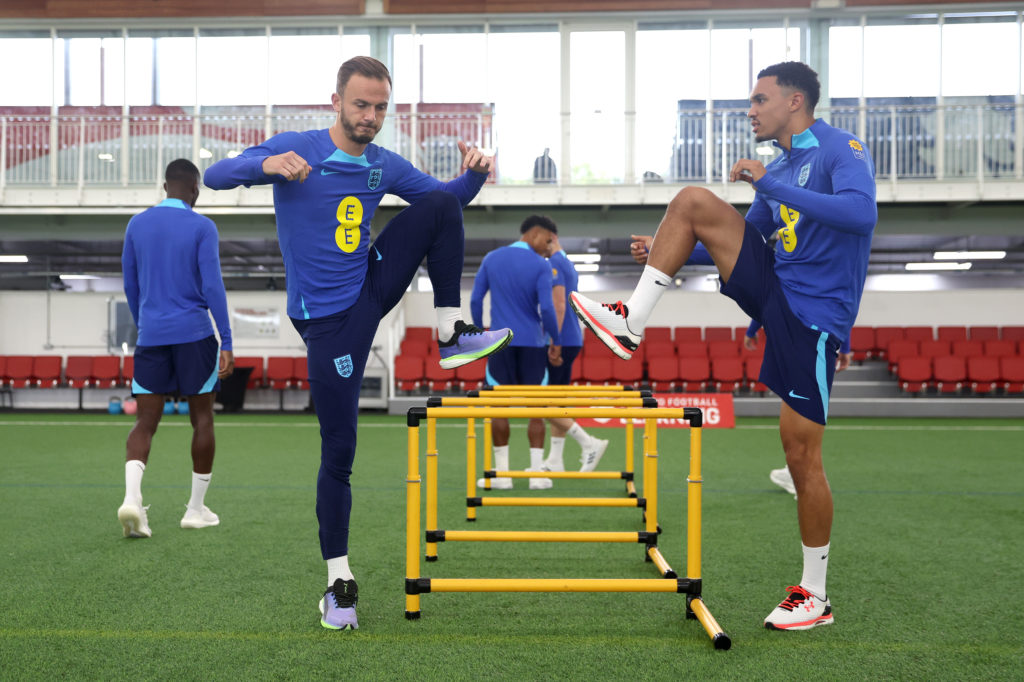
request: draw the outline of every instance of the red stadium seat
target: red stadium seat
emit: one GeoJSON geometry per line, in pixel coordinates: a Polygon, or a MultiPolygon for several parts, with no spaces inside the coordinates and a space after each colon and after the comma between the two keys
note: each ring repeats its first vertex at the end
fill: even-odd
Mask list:
{"type": "Polygon", "coordinates": [[[699,392],[706,389],[711,376],[710,362],[707,357],[680,357],[678,361],[677,380],[678,387],[684,392],[699,392]]]}
{"type": "Polygon", "coordinates": [[[709,343],[713,341],[730,341],[734,340],[732,327],[720,326],[709,326],[704,329],[704,340],[709,343]]]}
{"type": "Polygon", "coordinates": [[[404,338],[406,340],[411,339],[415,339],[429,343],[433,341],[434,337],[434,330],[430,327],[423,327],[411,326],[406,328],[404,338]]]}
{"type": "Polygon", "coordinates": [[[132,384],[134,376],[134,356],[128,355],[123,357],[122,379],[123,385],[130,387],[132,384]]]}
{"type": "Polygon", "coordinates": [[[8,356],[7,369],[8,385],[12,388],[23,388],[33,384],[33,376],[32,372],[33,362],[32,356],[8,356]]]}
{"type": "Polygon", "coordinates": [[[734,357],[717,357],[711,359],[711,380],[715,385],[718,392],[734,392],[744,383],[744,366],[742,360],[738,356],[734,357]]]}
{"type": "Polygon", "coordinates": [[[968,340],[967,330],[967,326],[939,326],[937,329],[937,339],[952,342],[968,340]]]}
{"type": "Polygon", "coordinates": [[[932,326],[908,326],[904,328],[904,338],[908,340],[919,341],[930,341],[934,339],[934,332],[932,326]]]}
{"type": "Polygon", "coordinates": [[[734,358],[738,359],[740,354],[740,344],[735,340],[722,340],[708,341],[708,358],[713,361],[718,358],[734,358]]]}
{"type": "Polygon", "coordinates": [[[38,387],[51,388],[61,385],[62,379],[62,360],[61,356],[36,356],[33,358],[32,373],[32,384],[38,387]]]}
{"type": "Polygon", "coordinates": [[[676,355],[676,350],[674,345],[670,342],[659,341],[650,343],[645,342],[641,347],[644,353],[644,360],[649,363],[652,358],[665,358],[670,357],[674,359],[676,355]]]}
{"type": "MultiPolygon", "coordinates": [[[[613,383],[639,388],[644,382],[644,365],[639,358],[635,355],[628,361],[623,361],[620,359],[611,363],[611,379],[613,383]]],[[[671,358],[671,362],[675,363],[674,348],[669,344],[673,351],[671,358]]]]}
{"type": "Polygon", "coordinates": [[[431,343],[429,339],[415,338],[406,338],[400,343],[399,354],[407,356],[417,356],[423,358],[428,358],[431,354],[431,343]]]}
{"type": "Polygon", "coordinates": [[[962,341],[954,341],[952,344],[952,355],[964,358],[974,356],[979,356],[984,354],[984,342],[976,340],[966,340],[962,341]]]}
{"type": "Polygon", "coordinates": [[[677,345],[682,342],[702,341],[702,332],[700,327],[680,326],[673,329],[674,341],[677,345]]]}
{"type": "Polygon", "coordinates": [[[708,358],[708,346],[702,341],[685,341],[676,343],[676,355],[681,358],[685,357],[692,358],[708,358]]]}
{"type": "Polygon", "coordinates": [[[903,357],[919,355],[919,344],[917,341],[903,340],[895,340],[890,342],[886,350],[886,357],[890,373],[894,373],[900,361],[903,357]]]}
{"type": "Polygon", "coordinates": [[[246,385],[247,389],[254,389],[262,386],[264,379],[264,358],[261,356],[235,356],[235,368],[251,368],[252,370],[250,374],[246,385]]]}
{"type": "Polygon", "coordinates": [[[1020,342],[1024,340],[1024,326],[1004,326],[1001,330],[1001,339],[1020,342]]]}
{"type": "Polygon", "coordinates": [[[582,380],[587,384],[603,385],[612,382],[612,362],[620,362],[622,360],[609,353],[609,355],[596,356],[583,357],[582,380]]]}
{"type": "Polygon", "coordinates": [[[984,342],[984,356],[997,357],[1012,356],[1017,354],[1016,342],[1011,340],[992,340],[984,342]]]}
{"type": "Polygon", "coordinates": [[[999,358],[992,356],[975,356],[967,359],[967,381],[975,394],[983,395],[991,393],[999,384],[1000,374],[999,358]]]}
{"type": "Polygon", "coordinates": [[[92,369],[93,371],[93,358],[90,356],[68,356],[65,369],[65,378],[68,387],[81,389],[90,386],[93,380],[92,369]]]}
{"type": "Polygon", "coordinates": [[[582,383],[582,357],[578,355],[574,362],[570,378],[570,383],[573,385],[578,385],[582,383]]]}
{"type": "MultiPolygon", "coordinates": [[[[416,356],[408,356],[400,355],[395,358],[395,373],[396,389],[403,392],[408,393],[416,391],[422,384],[424,377],[424,361],[422,357],[416,356]]],[[[482,363],[469,363],[473,365],[482,363]]]]}
{"type": "Polygon", "coordinates": [[[665,326],[653,326],[645,328],[643,335],[643,339],[645,343],[662,342],[672,343],[672,328],[665,326]]]}
{"type": "Polygon", "coordinates": [[[875,348],[874,357],[885,359],[886,352],[890,343],[895,340],[904,340],[904,328],[896,326],[879,326],[875,328],[875,348]]]}
{"type": "Polygon", "coordinates": [[[307,356],[303,355],[294,357],[293,362],[293,367],[292,376],[293,386],[298,389],[308,389],[309,385],[309,378],[307,356]]]}
{"type": "Polygon", "coordinates": [[[110,388],[122,385],[121,366],[121,360],[120,356],[110,355],[104,356],[96,356],[92,358],[92,364],[91,375],[95,386],[103,388],[110,388]]]}
{"type": "Polygon", "coordinates": [[[930,341],[921,341],[919,349],[919,356],[924,357],[931,358],[948,355],[952,354],[952,345],[950,341],[944,340],[932,340],[930,341]]]}
{"type": "Polygon", "coordinates": [[[1017,394],[1024,393],[1024,356],[1000,357],[1000,381],[1004,389],[1007,394],[1017,394]]]}
{"type": "Polygon", "coordinates": [[[897,376],[900,387],[903,391],[916,394],[926,389],[932,380],[932,361],[931,357],[909,356],[901,360],[897,368],[897,376]]]}
{"type": "Polygon", "coordinates": [[[969,331],[969,340],[977,340],[984,341],[997,340],[1000,338],[999,333],[999,328],[996,326],[971,326],[968,331],[969,331]]]}
{"type": "Polygon", "coordinates": [[[266,385],[273,390],[283,390],[291,387],[293,383],[294,361],[292,356],[271,356],[267,358],[266,377],[266,385]]]}
{"type": "Polygon", "coordinates": [[[655,359],[648,364],[647,373],[648,380],[652,389],[656,392],[669,392],[674,389],[678,380],[678,363],[672,358],[655,359]]]}
{"type": "Polygon", "coordinates": [[[0,355],[0,389],[5,388],[7,383],[8,378],[6,373],[7,365],[7,356],[0,355]]]}
{"type": "Polygon", "coordinates": [[[851,331],[850,342],[851,351],[854,353],[853,359],[859,363],[874,356],[876,346],[875,335],[875,328],[867,326],[854,326],[851,331]]]}
{"type": "Polygon", "coordinates": [[[938,357],[933,359],[933,375],[936,387],[940,393],[958,393],[966,380],[966,362],[964,357],[953,355],[952,356],[938,357]]]}

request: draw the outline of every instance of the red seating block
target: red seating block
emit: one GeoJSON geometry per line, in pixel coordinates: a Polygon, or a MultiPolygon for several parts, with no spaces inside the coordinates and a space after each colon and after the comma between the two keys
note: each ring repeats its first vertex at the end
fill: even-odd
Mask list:
{"type": "Polygon", "coordinates": [[[303,355],[294,357],[293,362],[292,378],[293,386],[298,389],[307,389],[309,386],[308,376],[309,378],[307,356],[303,355]]]}
{"type": "Polygon", "coordinates": [[[751,391],[763,394],[770,390],[767,386],[759,381],[760,370],[763,363],[763,357],[749,356],[744,359],[744,375],[748,386],[751,391]]]}
{"type": "Polygon", "coordinates": [[[700,327],[680,326],[673,329],[674,339],[674,343],[678,344],[684,342],[702,341],[702,332],[700,327]]]}
{"type": "Polygon", "coordinates": [[[7,371],[8,385],[12,388],[23,388],[32,384],[33,380],[32,370],[33,362],[32,356],[8,356],[7,365],[7,371]]]}
{"type": "Polygon", "coordinates": [[[977,340],[964,340],[962,341],[954,341],[952,345],[952,355],[964,358],[972,356],[984,355],[984,342],[977,340]]]}
{"type": "Polygon", "coordinates": [[[594,355],[583,358],[582,365],[582,380],[587,384],[603,385],[612,382],[612,362],[621,362],[621,360],[614,356],[610,352],[606,355],[594,355]]]}
{"type": "Polygon", "coordinates": [[[904,338],[908,340],[921,341],[930,341],[934,339],[934,332],[931,326],[908,326],[904,328],[904,338]]]}
{"type": "Polygon", "coordinates": [[[704,340],[709,343],[713,341],[730,341],[734,340],[732,327],[718,326],[709,326],[704,329],[704,340]]]}
{"type": "Polygon", "coordinates": [[[123,358],[122,381],[124,386],[131,386],[133,381],[134,373],[134,356],[129,355],[123,358]]]}
{"type": "MultiPolygon", "coordinates": [[[[611,367],[611,378],[612,382],[637,388],[644,383],[644,366],[639,357],[635,355],[628,361],[613,361],[611,367]]],[[[672,349],[671,362],[675,362],[674,348],[669,344],[672,349]]]]}
{"type": "Polygon", "coordinates": [[[1000,371],[999,358],[992,356],[975,356],[967,359],[967,381],[970,385],[973,392],[977,394],[989,394],[997,387],[1000,377],[1000,371]]]}
{"type": "Polygon", "coordinates": [[[917,341],[905,340],[893,340],[889,344],[886,350],[886,357],[888,364],[889,372],[895,372],[896,368],[903,357],[919,355],[919,344],[917,341]]]}
{"type": "Polygon", "coordinates": [[[987,341],[999,339],[999,328],[996,326],[971,326],[969,329],[969,339],[974,340],[987,341]]]}
{"type": "Polygon", "coordinates": [[[425,383],[431,393],[441,393],[446,392],[457,386],[455,372],[452,370],[442,368],[436,360],[432,361],[428,359],[424,361],[423,375],[425,383]]]}
{"type": "Polygon", "coordinates": [[[959,391],[966,380],[966,362],[964,357],[953,355],[933,359],[933,375],[936,386],[940,393],[955,393],[959,391]]]}
{"type": "Polygon", "coordinates": [[[854,326],[851,331],[850,342],[851,351],[853,352],[855,361],[861,362],[874,356],[876,346],[875,335],[875,328],[867,326],[854,326]]]}
{"type": "Polygon", "coordinates": [[[711,366],[708,357],[680,357],[678,361],[678,384],[683,392],[698,392],[706,389],[711,377],[711,366]]]}
{"type": "Polygon", "coordinates": [[[1024,326],[1004,326],[1001,330],[1001,339],[1020,342],[1020,341],[1024,341],[1024,326]]]}
{"type": "Polygon", "coordinates": [[[36,356],[33,358],[32,373],[32,384],[38,387],[51,388],[59,386],[62,380],[62,360],[61,356],[36,356]]]}
{"type": "Polygon", "coordinates": [[[428,358],[431,354],[431,342],[429,339],[415,338],[406,338],[400,343],[399,354],[409,356],[418,356],[422,358],[428,358]]]}
{"type": "Polygon", "coordinates": [[[937,339],[952,342],[968,340],[967,330],[967,326],[939,326],[937,329],[937,339]]]}
{"type": "Polygon", "coordinates": [[[1017,355],[1017,342],[1010,340],[990,340],[984,342],[984,356],[999,357],[1017,355]]]}
{"type": "Polygon", "coordinates": [[[83,388],[91,385],[93,378],[93,358],[90,356],[68,356],[65,369],[65,376],[68,387],[75,388],[83,388]]]}
{"type": "MultiPolygon", "coordinates": [[[[422,357],[400,355],[395,358],[395,365],[394,369],[396,385],[397,390],[405,392],[412,392],[419,388],[424,378],[424,361],[422,357]]],[[[479,363],[469,363],[472,364],[481,364],[479,363]]]]}
{"type": "Polygon", "coordinates": [[[904,340],[904,328],[897,326],[879,326],[875,328],[875,350],[874,357],[885,358],[888,347],[891,342],[895,340],[904,340]]]}
{"type": "Polygon", "coordinates": [[[262,356],[235,356],[235,368],[252,368],[247,384],[247,389],[254,389],[262,386],[264,379],[264,360],[262,356]]]}
{"type": "Polygon", "coordinates": [[[266,377],[266,385],[270,388],[276,390],[283,390],[291,387],[293,383],[294,361],[292,356],[271,356],[267,358],[266,377]]]}
{"type": "Polygon", "coordinates": [[[656,358],[648,363],[647,372],[647,377],[652,389],[656,392],[668,392],[674,390],[679,379],[679,365],[674,357],[668,357],[656,358]]]}
{"type": "Polygon", "coordinates": [[[932,340],[930,341],[921,341],[919,349],[919,356],[924,357],[931,358],[948,355],[952,354],[952,345],[950,341],[946,340],[932,340]]]}
{"type": "Polygon", "coordinates": [[[708,358],[708,346],[702,341],[684,341],[676,343],[676,353],[679,358],[708,358]]]}
{"type": "Polygon", "coordinates": [[[718,340],[708,342],[708,356],[712,361],[718,358],[739,358],[740,352],[740,344],[732,340],[718,340]]]}
{"type": "Polygon", "coordinates": [[[645,343],[662,342],[672,343],[672,331],[671,327],[663,326],[652,326],[645,329],[643,335],[643,339],[645,343]]]}
{"type": "Polygon", "coordinates": [[[897,375],[901,389],[909,393],[919,393],[926,388],[932,380],[933,375],[932,368],[932,357],[908,356],[899,361],[897,375]]]}
{"type": "MultiPolygon", "coordinates": [[[[455,380],[460,386],[463,391],[477,390],[486,384],[486,360],[479,360],[459,366],[455,370],[455,380]]],[[[425,362],[432,362],[428,358],[425,362]]]]}
{"type": "Polygon", "coordinates": [[[717,357],[711,359],[711,379],[719,392],[733,392],[744,383],[744,363],[737,355],[736,357],[717,357]]]}
{"type": "Polygon", "coordinates": [[[1015,394],[1024,393],[1024,356],[1012,356],[999,358],[1000,366],[1000,381],[1004,389],[1007,394],[1015,394]]]}
{"type": "Polygon", "coordinates": [[[110,388],[122,385],[121,366],[121,357],[113,355],[97,356],[92,358],[92,363],[91,376],[95,386],[103,388],[110,388]]]}

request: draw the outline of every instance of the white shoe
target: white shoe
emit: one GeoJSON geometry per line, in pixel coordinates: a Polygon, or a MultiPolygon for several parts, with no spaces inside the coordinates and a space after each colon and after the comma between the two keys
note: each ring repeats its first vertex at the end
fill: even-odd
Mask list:
{"type": "Polygon", "coordinates": [[[488,479],[482,478],[478,479],[477,484],[478,488],[484,488],[486,481],[490,481],[492,490],[496,490],[513,489],[513,480],[510,478],[503,477],[501,478],[492,478],[488,479]]]}
{"type": "Polygon", "coordinates": [[[180,527],[184,529],[196,529],[219,525],[219,517],[207,507],[204,505],[201,510],[196,510],[188,507],[180,523],[180,527]]]}
{"type": "MultiPolygon", "coordinates": [[[[529,478],[529,489],[534,490],[541,490],[553,488],[553,481],[549,478],[529,478]]],[[[526,471],[539,471],[534,469],[526,469],[526,471]]]]}
{"type": "Polygon", "coordinates": [[[117,516],[123,527],[123,533],[125,538],[151,538],[151,530],[148,524],[147,511],[149,507],[142,507],[141,505],[131,504],[126,502],[118,509],[117,516]]]}
{"type": "Polygon", "coordinates": [[[821,625],[833,624],[833,616],[830,602],[827,597],[823,600],[810,593],[800,586],[791,586],[786,588],[789,594],[783,602],[771,612],[764,622],[765,628],[779,630],[806,630],[821,625]]]}
{"type": "Polygon", "coordinates": [[[796,497],[796,491],[791,474],[787,466],[782,468],[771,470],[770,475],[770,481],[796,497]]]}
{"type": "Polygon", "coordinates": [[[581,454],[582,465],[579,472],[591,472],[595,470],[603,455],[608,445],[609,441],[592,437],[590,447],[581,454]]]}
{"type": "Polygon", "coordinates": [[[641,336],[629,329],[626,317],[628,312],[621,301],[611,304],[603,304],[581,295],[577,292],[572,292],[570,296],[570,304],[580,320],[598,336],[604,344],[622,359],[629,360],[641,341],[641,336]]]}
{"type": "Polygon", "coordinates": [[[563,458],[559,457],[556,461],[549,456],[542,464],[542,470],[554,472],[563,472],[565,471],[563,458]]]}

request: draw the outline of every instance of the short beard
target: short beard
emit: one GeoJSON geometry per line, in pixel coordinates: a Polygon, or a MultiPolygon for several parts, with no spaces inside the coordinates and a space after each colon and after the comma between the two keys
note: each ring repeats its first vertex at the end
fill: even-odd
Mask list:
{"type": "Polygon", "coordinates": [[[347,137],[352,141],[358,144],[368,144],[373,141],[376,132],[369,134],[359,134],[356,132],[356,128],[343,118],[340,118],[342,127],[347,137]]]}

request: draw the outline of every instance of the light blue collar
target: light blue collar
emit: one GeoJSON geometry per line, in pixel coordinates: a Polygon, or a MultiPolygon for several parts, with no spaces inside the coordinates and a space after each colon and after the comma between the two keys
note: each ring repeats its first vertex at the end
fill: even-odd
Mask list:
{"type": "Polygon", "coordinates": [[[192,210],[183,200],[175,198],[166,198],[156,206],[163,207],[167,207],[183,209],[188,210],[192,210]]]}
{"type": "Polygon", "coordinates": [[[349,154],[340,149],[335,149],[333,153],[321,163],[324,163],[332,161],[342,163],[352,164],[366,167],[370,165],[366,158],[365,153],[357,157],[349,154]]]}
{"type": "Polygon", "coordinates": [[[517,248],[527,249],[532,251],[532,249],[526,242],[519,240],[520,241],[513,242],[510,246],[517,248]]]}
{"type": "Polygon", "coordinates": [[[791,142],[791,148],[796,149],[802,149],[819,147],[820,145],[818,138],[815,135],[812,130],[814,126],[813,125],[800,133],[793,136],[791,142]]]}

